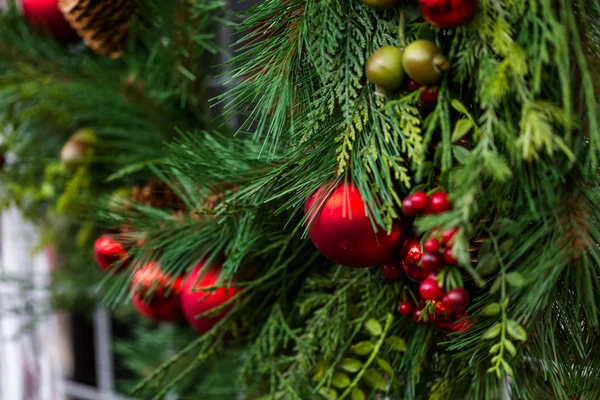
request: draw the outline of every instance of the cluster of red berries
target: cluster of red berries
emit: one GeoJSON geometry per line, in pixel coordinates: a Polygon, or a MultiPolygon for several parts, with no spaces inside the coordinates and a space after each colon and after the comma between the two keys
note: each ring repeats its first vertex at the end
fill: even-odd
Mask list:
{"type": "Polygon", "coordinates": [[[420,94],[420,99],[423,103],[428,104],[437,102],[439,94],[439,86],[431,87],[425,87],[411,79],[409,79],[406,84],[406,87],[409,92],[414,92],[424,87],[420,94]]]}
{"type": "Polygon", "coordinates": [[[426,215],[430,213],[439,214],[447,211],[452,208],[452,204],[447,193],[443,191],[434,192],[430,197],[424,191],[418,191],[404,198],[402,204],[403,212],[407,215],[411,216],[422,215],[426,215]]]}

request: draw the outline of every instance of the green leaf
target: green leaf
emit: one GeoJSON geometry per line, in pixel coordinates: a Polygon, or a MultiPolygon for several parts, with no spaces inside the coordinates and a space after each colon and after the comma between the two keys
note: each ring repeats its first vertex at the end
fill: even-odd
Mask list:
{"type": "Polygon", "coordinates": [[[459,99],[452,99],[451,102],[451,106],[457,111],[462,114],[466,116],[470,116],[470,114],[466,108],[459,99]]]}
{"type": "Polygon", "coordinates": [[[514,376],[514,372],[511,366],[504,360],[502,360],[502,364],[503,368],[508,376],[514,376]]]}
{"type": "Polygon", "coordinates": [[[479,260],[477,266],[477,270],[482,276],[486,276],[491,274],[497,270],[499,265],[497,257],[493,253],[488,253],[483,256],[479,256],[479,260]]]}
{"type": "Polygon", "coordinates": [[[376,357],[376,361],[378,365],[384,372],[390,376],[393,376],[394,374],[393,368],[391,366],[387,361],[383,359],[378,357],[377,359],[376,357]]]}
{"type": "Polygon", "coordinates": [[[516,272],[512,272],[506,275],[507,282],[512,286],[515,287],[521,287],[525,284],[525,280],[523,276],[520,273],[516,272]]]}
{"type": "Polygon", "coordinates": [[[328,400],[337,400],[338,396],[338,395],[337,391],[333,389],[321,388],[319,391],[320,394],[328,400]]]}
{"type": "Polygon", "coordinates": [[[483,340],[488,340],[492,339],[496,337],[500,334],[501,330],[501,326],[500,324],[496,324],[489,328],[483,336],[483,340]]]}
{"type": "Polygon", "coordinates": [[[373,318],[369,318],[365,323],[365,328],[371,336],[375,336],[376,337],[381,335],[383,331],[383,329],[381,325],[378,321],[373,318]]]}
{"type": "Polygon", "coordinates": [[[375,347],[373,343],[369,341],[364,341],[356,344],[352,346],[351,350],[356,354],[359,355],[366,355],[370,353],[374,348],[375,347]]]}
{"type": "Polygon", "coordinates": [[[470,131],[473,126],[473,122],[469,119],[464,118],[456,122],[454,129],[451,139],[453,143],[459,140],[463,137],[470,131]]]}
{"type": "Polygon", "coordinates": [[[519,324],[515,321],[513,320],[509,320],[508,322],[507,329],[509,334],[513,339],[517,340],[522,341],[522,342],[526,340],[527,336],[526,330],[519,324]]]}
{"type": "Polygon", "coordinates": [[[500,313],[501,309],[501,305],[498,303],[494,302],[494,303],[489,304],[483,309],[482,313],[486,316],[492,316],[497,315],[500,313]]]}
{"type": "Polygon", "coordinates": [[[396,336],[389,336],[385,341],[386,344],[394,350],[404,352],[407,350],[407,346],[404,340],[396,336]]]}
{"type": "Polygon", "coordinates": [[[339,364],[340,368],[341,368],[348,372],[353,373],[359,371],[363,364],[360,361],[353,358],[343,358],[340,362],[339,364]]]}
{"type": "Polygon", "coordinates": [[[459,146],[455,147],[454,148],[454,155],[457,160],[460,164],[467,164],[471,155],[470,151],[463,147],[459,146]]]}
{"type": "Polygon", "coordinates": [[[497,353],[500,349],[501,345],[501,343],[497,343],[490,348],[489,353],[490,355],[493,354],[497,353]]]}
{"type": "Polygon", "coordinates": [[[493,294],[497,292],[500,288],[502,281],[502,277],[500,276],[496,278],[496,279],[492,285],[491,289],[490,290],[490,294],[493,294]]]}
{"type": "Polygon", "coordinates": [[[366,397],[365,396],[363,392],[357,387],[356,387],[352,390],[351,395],[351,400],[365,400],[366,397]]]}
{"type": "Polygon", "coordinates": [[[333,374],[332,380],[331,382],[333,386],[339,389],[343,389],[349,386],[351,382],[350,378],[345,373],[337,372],[333,374]]]}
{"type": "Polygon", "coordinates": [[[513,343],[509,340],[505,338],[503,341],[503,343],[507,351],[513,356],[515,356],[517,352],[516,348],[513,343]]]}
{"type": "Polygon", "coordinates": [[[386,388],[385,380],[384,379],[380,372],[374,369],[370,368],[365,371],[363,378],[369,385],[375,389],[380,390],[385,390],[386,388]]]}

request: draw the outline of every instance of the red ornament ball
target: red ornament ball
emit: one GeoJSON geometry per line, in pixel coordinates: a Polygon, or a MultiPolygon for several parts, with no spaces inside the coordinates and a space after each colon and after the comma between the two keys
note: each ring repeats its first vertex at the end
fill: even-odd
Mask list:
{"type": "Polygon", "coordinates": [[[458,321],[468,316],[465,312],[460,312],[457,310],[452,310],[445,307],[442,302],[438,302],[435,307],[435,311],[431,317],[431,322],[435,329],[444,333],[452,333],[462,331],[468,328],[469,324],[465,321],[458,321]]]}
{"type": "Polygon", "coordinates": [[[180,294],[183,277],[178,277],[175,279],[168,275],[163,273],[157,263],[153,262],[143,266],[136,271],[133,277],[131,286],[133,291],[132,302],[135,308],[143,315],[152,320],[157,321],[175,322],[181,319],[182,315],[181,309],[180,294]]]}
{"type": "Polygon", "coordinates": [[[438,253],[441,247],[440,241],[435,238],[429,238],[425,243],[425,252],[427,253],[434,254],[438,253]]]}
{"type": "Polygon", "coordinates": [[[458,231],[458,228],[454,228],[446,230],[442,233],[442,243],[444,246],[448,246],[458,231]]]}
{"type": "Polygon", "coordinates": [[[436,270],[442,266],[443,262],[443,256],[439,253],[424,253],[421,259],[421,268],[428,273],[436,270]]]}
{"type": "Polygon", "coordinates": [[[457,265],[458,261],[453,251],[453,247],[447,247],[444,251],[443,255],[443,259],[446,264],[451,265],[457,265]]]}
{"type": "Polygon", "coordinates": [[[94,256],[100,268],[106,271],[112,269],[115,271],[120,271],[126,268],[129,263],[129,258],[127,252],[119,242],[109,235],[102,235],[94,242],[94,256]]]}
{"type": "Polygon", "coordinates": [[[421,244],[418,238],[412,237],[406,240],[401,251],[401,266],[406,276],[410,279],[416,282],[420,282],[428,276],[429,272],[423,269],[420,264],[421,259],[423,255],[421,244]]]}
{"type": "MultiPolygon", "coordinates": [[[[200,262],[187,276],[183,285],[181,296],[181,301],[183,312],[187,320],[194,329],[200,333],[206,333],[224,317],[231,310],[233,303],[220,310],[216,315],[208,315],[197,319],[197,316],[206,312],[223,304],[237,294],[237,289],[234,287],[220,287],[214,290],[203,290],[220,284],[220,266],[205,268],[205,262],[200,262]]],[[[227,282],[222,284],[226,286],[227,282]]]]}
{"type": "Polygon", "coordinates": [[[452,205],[449,197],[447,193],[443,192],[437,192],[432,194],[430,198],[430,211],[435,214],[443,213],[451,209],[452,205]]]}
{"type": "Polygon", "coordinates": [[[414,309],[414,305],[412,302],[408,301],[404,301],[399,304],[399,311],[403,316],[407,316],[407,317],[413,314],[414,309]]]}
{"type": "Polygon", "coordinates": [[[382,266],[382,272],[385,278],[391,280],[397,280],[401,277],[402,273],[402,270],[400,266],[393,263],[388,262],[382,266]]]}
{"type": "Polygon", "coordinates": [[[418,4],[425,20],[434,26],[441,28],[453,28],[465,24],[470,21],[475,13],[477,5],[477,0],[419,0],[418,4]]]}
{"type": "Polygon", "coordinates": [[[425,300],[437,301],[443,294],[443,289],[439,285],[437,279],[427,278],[420,284],[419,291],[421,297],[425,300]]]}
{"type": "Polygon", "coordinates": [[[28,21],[37,31],[49,33],[59,40],[64,42],[73,40],[78,38],[76,33],[65,19],[58,7],[58,0],[21,0],[21,4],[23,13],[28,21]]]}
{"type": "Polygon", "coordinates": [[[368,217],[366,206],[358,189],[353,183],[332,186],[325,184],[306,200],[304,210],[307,215],[310,226],[309,235],[316,247],[329,259],[341,265],[360,268],[381,265],[392,257],[394,251],[401,242],[404,234],[400,223],[394,225],[392,231],[389,235],[381,228],[374,232],[372,223],[368,217]]]}
{"type": "Polygon", "coordinates": [[[447,292],[442,298],[441,302],[444,307],[451,310],[455,310],[459,312],[463,312],[467,310],[470,304],[471,300],[469,292],[463,288],[454,288],[447,292]]]}

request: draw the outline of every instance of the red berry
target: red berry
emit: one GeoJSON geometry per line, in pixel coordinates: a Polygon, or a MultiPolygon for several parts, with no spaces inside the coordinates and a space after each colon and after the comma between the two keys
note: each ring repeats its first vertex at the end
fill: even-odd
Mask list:
{"type": "Polygon", "coordinates": [[[428,209],[429,203],[429,199],[426,193],[421,191],[418,191],[411,195],[411,200],[413,208],[414,209],[418,212],[423,212],[428,209]]]}
{"type": "Polygon", "coordinates": [[[386,263],[388,264],[384,264],[382,268],[382,272],[385,278],[391,280],[395,280],[399,279],[402,274],[402,270],[401,267],[393,263],[386,263]]]}
{"type": "Polygon", "coordinates": [[[442,213],[451,209],[451,202],[447,193],[443,192],[435,192],[430,198],[430,211],[435,214],[442,213]]]}
{"type": "Polygon", "coordinates": [[[412,318],[414,319],[412,320],[418,324],[425,324],[426,322],[422,319],[421,318],[422,313],[422,309],[418,309],[414,310],[412,318]]]}
{"type": "Polygon", "coordinates": [[[455,265],[459,262],[454,254],[453,249],[452,247],[447,247],[444,251],[443,256],[444,262],[447,264],[451,265],[455,265]]]}
{"type": "Polygon", "coordinates": [[[431,254],[435,254],[439,252],[441,246],[439,240],[438,240],[434,238],[429,238],[425,243],[425,250],[426,252],[431,254]]]}
{"type": "Polygon", "coordinates": [[[410,316],[413,312],[414,308],[414,304],[408,301],[404,301],[400,303],[399,308],[399,312],[404,316],[410,316]]]}
{"type": "Polygon", "coordinates": [[[454,228],[446,230],[442,233],[442,243],[444,246],[448,246],[451,242],[457,232],[458,232],[458,228],[454,228]]]}
{"type": "Polygon", "coordinates": [[[439,285],[436,279],[428,278],[421,283],[419,288],[419,292],[422,298],[426,300],[436,301],[442,296],[443,292],[442,288],[439,285]]]}
{"type": "Polygon", "coordinates": [[[403,199],[402,204],[403,213],[409,216],[413,216],[417,214],[417,210],[414,207],[411,196],[408,196],[403,199]]]}
{"type": "Polygon", "coordinates": [[[416,82],[411,79],[409,79],[406,84],[406,88],[411,92],[413,92],[421,88],[422,86],[422,85],[416,82]]]}
{"type": "Polygon", "coordinates": [[[425,88],[420,94],[420,98],[423,102],[428,103],[433,103],[437,101],[439,94],[439,87],[435,87],[431,88],[425,88]]]}
{"type": "Polygon", "coordinates": [[[469,292],[463,288],[454,288],[446,293],[443,297],[441,301],[442,305],[448,309],[457,311],[462,312],[466,311],[471,301],[469,292]]]}
{"type": "Polygon", "coordinates": [[[443,262],[442,254],[436,253],[424,253],[421,258],[421,266],[424,271],[429,272],[434,271],[442,266],[443,262]]]}

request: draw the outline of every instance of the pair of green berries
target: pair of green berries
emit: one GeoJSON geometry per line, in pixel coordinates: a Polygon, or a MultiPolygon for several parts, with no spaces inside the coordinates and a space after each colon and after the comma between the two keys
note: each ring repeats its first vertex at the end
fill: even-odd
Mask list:
{"type": "Polygon", "coordinates": [[[366,74],[369,81],[386,90],[394,90],[399,88],[404,82],[406,75],[415,82],[421,85],[428,86],[436,85],[441,79],[444,73],[450,66],[448,60],[444,57],[436,44],[427,40],[418,40],[408,45],[404,50],[394,46],[385,46],[375,51],[369,58],[366,64],[366,74]]]}

